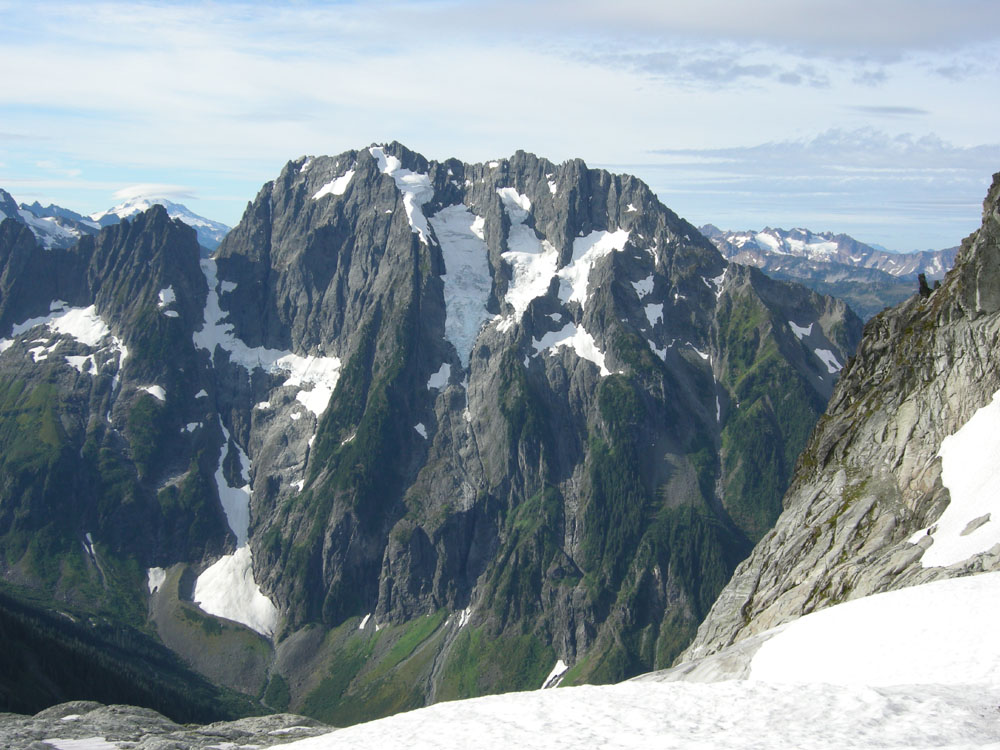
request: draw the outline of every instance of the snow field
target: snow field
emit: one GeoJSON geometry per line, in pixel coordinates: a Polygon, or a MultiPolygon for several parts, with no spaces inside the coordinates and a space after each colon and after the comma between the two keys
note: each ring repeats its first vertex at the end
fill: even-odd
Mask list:
{"type": "Polygon", "coordinates": [[[226,322],[227,314],[220,308],[219,291],[220,285],[217,280],[216,268],[214,260],[203,260],[201,264],[208,283],[209,293],[207,297],[202,328],[192,335],[196,347],[208,351],[213,358],[217,346],[228,352],[230,360],[249,370],[259,368],[272,373],[284,373],[288,375],[282,386],[302,389],[295,397],[318,418],[326,408],[338,381],[341,362],[338,357],[302,356],[289,351],[248,346],[234,335],[232,324],[226,322]]]}
{"type": "Polygon", "coordinates": [[[657,304],[648,304],[644,306],[644,311],[649,322],[650,326],[655,326],[657,322],[663,321],[663,310],[664,306],[661,302],[657,304]]]}
{"type": "Polygon", "coordinates": [[[161,402],[165,402],[166,398],[166,393],[163,387],[155,384],[153,385],[140,387],[138,390],[143,391],[148,393],[161,402]]]}
{"type": "Polygon", "coordinates": [[[1000,737],[996,722],[997,693],[968,689],[937,690],[849,688],[817,685],[795,686],[731,681],[713,684],[679,683],[625,683],[609,686],[587,686],[493,696],[439,704],[282,746],[292,750],[324,750],[376,746],[383,750],[438,750],[443,746],[483,750],[592,748],[704,750],[802,750],[877,750],[885,748],[993,748],[1000,737]]]}
{"type": "Polygon", "coordinates": [[[842,365],[841,365],[832,351],[828,349],[820,349],[818,348],[814,350],[815,355],[820,359],[827,368],[829,374],[834,374],[838,372],[842,369],[842,365]]]}
{"type": "MultiPolygon", "coordinates": [[[[334,179],[320,188],[312,197],[313,200],[317,200],[327,195],[332,195],[339,196],[344,194],[356,171],[351,169],[341,176],[334,179]]],[[[305,165],[301,171],[306,171],[305,165]]]]}
{"type": "MultiPolygon", "coordinates": [[[[922,554],[921,563],[924,567],[947,566],[967,559],[976,554],[987,551],[1000,542],[1000,525],[992,519],[992,513],[1000,510],[1000,498],[997,491],[997,476],[1000,465],[1000,390],[989,403],[981,408],[957,431],[943,440],[938,454],[942,460],[942,482],[949,490],[951,497],[950,503],[932,528],[933,545],[922,554]]],[[[912,536],[909,541],[915,543],[928,533],[928,529],[923,529],[912,536]]]]}
{"type": "Polygon", "coordinates": [[[595,263],[600,259],[614,251],[622,251],[629,238],[629,231],[620,229],[614,232],[597,230],[584,237],[574,239],[572,260],[570,264],[558,270],[557,274],[561,279],[559,297],[563,303],[578,302],[583,310],[587,300],[589,277],[595,263]]]}
{"type": "MultiPolygon", "coordinates": [[[[559,299],[565,304],[576,301],[583,310],[586,304],[590,272],[597,261],[612,252],[623,250],[629,238],[629,231],[620,229],[614,232],[598,230],[574,239],[573,254],[570,264],[558,269],[558,251],[546,240],[537,238],[534,231],[526,224],[531,208],[530,199],[511,188],[499,188],[497,192],[511,221],[507,251],[501,255],[511,266],[513,274],[505,299],[514,309],[514,314],[501,320],[498,330],[505,331],[521,318],[533,300],[547,294],[553,279],[559,278],[559,299]]],[[[547,333],[532,342],[536,352],[553,351],[561,346],[571,346],[578,356],[597,365],[603,377],[610,374],[605,362],[605,355],[598,347],[592,335],[581,326],[569,322],[560,331],[547,333]]]]}
{"type": "Polygon", "coordinates": [[[777,629],[777,634],[763,644],[751,662],[751,680],[771,682],[805,682],[876,686],[937,684],[942,685],[992,684],[1000,689],[1000,639],[996,638],[996,623],[1000,613],[1000,573],[987,573],[969,577],[943,580],[854,600],[810,614],[777,629]]]}
{"type": "Polygon", "coordinates": [[[630,282],[640,300],[652,293],[654,286],[654,277],[652,273],[648,277],[638,282],[630,282]]]}
{"type": "Polygon", "coordinates": [[[598,348],[594,339],[582,326],[577,326],[572,323],[568,323],[559,331],[546,333],[540,340],[532,339],[532,345],[537,353],[548,350],[554,352],[558,347],[567,346],[572,348],[580,358],[587,360],[598,366],[601,376],[607,376],[611,374],[606,366],[604,353],[598,348]]]}
{"type": "Polygon", "coordinates": [[[427,383],[427,389],[442,389],[447,386],[450,378],[450,365],[447,363],[443,363],[437,372],[431,375],[427,383]]]}
{"type": "Polygon", "coordinates": [[[199,576],[196,582],[193,600],[201,609],[210,614],[236,621],[267,637],[272,636],[277,624],[278,612],[272,603],[260,590],[254,580],[252,566],[252,552],[246,544],[232,554],[223,556],[199,576]]]}
{"type": "Polygon", "coordinates": [[[378,163],[381,172],[392,177],[403,198],[404,207],[412,230],[418,233],[422,242],[429,245],[433,242],[427,220],[422,211],[422,206],[433,199],[434,192],[428,175],[416,173],[402,168],[400,160],[394,156],[386,155],[382,148],[373,146],[369,150],[378,163]]]}
{"type": "MultiPolygon", "coordinates": [[[[11,339],[0,339],[0,352],[6,351],[13,343],[14,338],[38,326],[43,326],[53,333],[68,336],[93,349],[109,349],[119,354],[119,371],[123,365],[128,355],[127,347],[116,337],[112,335],[109,327],[98,314],[94,304],[84,308],[70,308],[62,300],[55,300],[50,303],[50,315],[36,317],[12,326],[11,339]]],[[[51,342],[47,339],[39,339],[31,343],[44,342],[43,346],[33,348],[29,350],[35,362],[45,360],[55,349],[59,342],[51,342]]],[[[64,357],[69,365],[82,372],[86,361],[93,360],[93,355],[69,355],[64,357]]]]}
{"type": "Polygon", "coordinates": [[[193,601],[205,612],[241,623],[267,637],[272,636],[277,625],[278,611],[271,601],[261,592],[253,577],[252,553],[247,543],[250,514],[249,460],[239,445],[233,442],[238,454],[241,486],[234,487],[227,481],[223,470],[224,458],[230,443],[230,434],[220,422],[225,441],[221,451],[215,478],[220,498],[229,526],[237,538],[237,550],[232,554],[223,556],[201,574],[196,580],[193,601]]]}
{"type": "Polygon", "coordinates": [[[728,679],[711,683],[658,681],[655,674],[625,683],[506,694],[439,704],[289,744],[289,750],[333,750],[374,744],[384,749],[407,748],[435,750],[445,744],[482,750],[588,747],[615,748],[672,748],[678,750],[856,750],[1000,747],[1000,639],[995,638],[995,622],[1000,610],[1000,572],[947,580],[856,600],[809,615],[775,630],[753,657],[750,680],[728,679]]]}
{"type": "Polygon", "coordinates": [[[150,594],[154,593],[162,586],[165,581],[166,575],[166,569],[159,567],[154,567],[147,570],[147,586],[150,594]]]}
{"type": "Polygon", "coordinates": [[[514,317],[501,323],[501,330],[506,330],[522,317],[531,301],[547,293],[551,282],[557,271],[558,253],[555,247],[546,240],[539,240],[532,229],[525,224],[528,218],[531,204],[527,196],[519,194],[512,188],[502,188],[497,191],[511,222],[508,240],[508,250],[501,255],[511,266],[514,273],[505,298],[514,310],[514,317]]]}
{"type": "Polygon", "coordinates": [[[100,737],[90,737],[92,738],[74,739],[66,739],[54,738],[42,740],[44,743],[49,745],[56,750],[120,750],[118,745],[108,741],[104,738],[100,737]]]}
{"type": "Polygon", "coordinates": [[[811,336],[814,323],[812,323],[804,327],[798,325],[789,319],[788,324],[797,339],[801,340],[805,337],[811,336]]]}
{"type": "Polygon", "coordinates": [[[446,270],[443,276],[446,311],[445,336],[454,345],[464,368],[468,366],[469,357],[478,333],[491,316],[486,307],[492,287],[492,277],[488,262],[488,251],[484,236],[485,219],[476,215],[463,205],[456,205],[442,209],[429,220],[439,242],[446,270]]]}

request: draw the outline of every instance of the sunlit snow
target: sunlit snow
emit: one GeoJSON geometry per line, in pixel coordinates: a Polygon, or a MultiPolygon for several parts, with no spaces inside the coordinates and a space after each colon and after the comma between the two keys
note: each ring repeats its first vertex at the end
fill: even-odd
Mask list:
{"type": "Polygon", "coordinates": [[[829,373],[834,374],[840,371],[842,367],[833,352],[827,349],[818,349],[818,348],[813,351],[819,359],[827,366],[829,373]]]}
{"type": "Polygon", "coordinates": [[[404,208],[413,231],[417,232],[424,244],[432,244],[427,220],[422,211],[422,206],[433,199],[434,192],[428,175],[416,173],[402,168],[400,160],[396,156],[386,155],[381,147],[372,146],[369,151],[376,158],[381,172],[392,177],[403,197],[404,208]]]}
{"type": "Polygon", "coordinates": [[[237,538],[237,550],[232,554],[223,556],[199,576],[196,581],[193,599],[205,612],[241,623],[269,638],[273,634],[278,618],[278,611],[254,582],[252,567],[252,554],[247,543],[250,515],[249,459],[239,445],[234,442],[240,469],[237,487],[230,485],[223,470],[224,460],[231,442],[228,430],[220,423],[224,438],[215,478],[222,506],[229,526],[237,538]]]}
{"type": "Polygon", "coordinates": [[[813,326],[815,324],[811,323],[805,327],[798,325],[789,319],[788,323],[794,335],[800,340],[811,335],[813,326]]]}
{"type": "Polygon", "coordinates": [[[240,365],[249,370],[259,368],[272,373],[282,373],[288,376],[281,386],[300,388],[296,398],[308,409],[318,417],[326,408],[338,381],[341,362],[336,356],[302,356],[288,351],[248,346],[235,336],[232,324],[227,322],[227,313],[220,308],[215,260],[207,259],[200,262],[210,291],[207,296],[202,328],[193,334],[193,341],[198,348],[208,351],[214,360],[216,346],[228,352],[230,361],[240,365]]]}
{"type": "Polygon", "coordinates": [[[563,676],[569,667],[562,659],[558,659],[555,665],[541,685],[542,688],[553,688],[558,687],[562,680],[563,676]]]}
{"type": "Polygon", "coordinates": [[[445,265],[445,272],[443,276],[446,311],[445,336],[455,347],[463,366],[468,366],[469,357],[476,338],[482,327],[491,316],[486,307],[492,286],[492,278],[488,262],[488,251],[484,236],[484,219],[475,215],[465,205],[456,205],[442,209],[429,220],[439,241],[445,265]]]}
{"type": "Polygon", "coordinates": [[[161,567],[150,567],[147,572],[147,587],[150,594],[154,593],[162,586],[165,581],[166,575],[166,570],[161,567]]]}
{"type": "Polygon", "coordinates": [[[706,277],[702,277],[703,282],[714,292],[717,299],[719,299],[723,292],[723,286],[727,271],[728,271],[728,267],[718,276],[710,279],[706,277]]]}
{"type": "Polygon", "coordinates": [[[88,369],[86,365],[89,361],[90,367],[90,371],[94,371],[96,368],[96,361],[93,355],[66,355],[65,359],[67,363],[79,372],[82,373],[88,369]]]}
{"type": "Polygon", "coordinates": [[[198,577],[195,586],[193,601],[205,612],[241,623],[261,634],[270,637],[277,626],[278,612],[272,603],[260,590],[253,578],[252,563],[252,553],[249,546],[243,545],[232,554],[223,556],[198,577]]]}
{"type": "Polygon", "coordinates": [[[655,326],[658,321],[662,321],[663,317],[663,308],[665,306],[661,303],[656,304],[649,304],[644,307],[644,311],[651,326],[655,326]]]}
{"type": "MultiPolygon", "coordinates": [[[[98,314],[94,305],[82,308],[67,308],[65,302],[57,300],[51,303],[49,315],[33,318],[12,326],[11,339],[0,339],[0,352],[5,351],[13,344],[13,338],[31,330],[37,326],[44,326],[54,333],[66,335],[91,348],[98,348],[101,343],[106,341],[104,348],[119,352],[119,370],[123,365],[128,355],[127,349],[119,339],[112,335],[109,327],[98,314]]],[[[49,345],[49,341],[45,340],[46,346],[30,349],[34,362],[44,358],[56,348],[58,341],[49,345]]],[[[74,359],[71,365],[82,371],[83,361],[74,359]]]]}
{"type": "Polygon", "coordinates": [[[222,506],[226,516],[228,525],[236,537],[238,547],[245,545],[248,539],[250,494],[249,479],[246,474],[249,467],[249,460],[240,446],[231,440],[230,434],[223,424],[222,429],[224,440],[218,466],[215,473],[215,477],[222,506]],[[237,451],[240,467],[239,485],[231,486],[226,478],[223,470],[224,458],[231,442],[237,451]]]}
{"type": "Polygon", "coordinates": [[[313,200],[317,200],[327,195],[334,195],[339,196],[344,194],[356,171],[352,169],[348,171],[343,175],[334,179],[322,187],[312,196],[313,200]]]}
{"type": "Polygon", "coordinates": [[[541,340],[533,339],[532,344],[536,352],[549,351],[554,351],[559,347],[568,346],[572,348],[580,358],[585,359],[597,365],[603,377],[611,374],[605,363],[605,355],[597,346],[591,334],[582,327],[568,322],[560,331],[545,333],[541,340]]]}
{"type": "Polygon", "coordinates": [[[139,390],[144,391],[148,393],[160,401],[166,401],[166,393],[163,387],[156,385],[151,385],[149,386],[144,386],[139,388],[139,390]]]}
{"type": "Polygon", "coordinates": [[[651,340],[646,340],[652,350],[661,360],[666,361],[666,354],[668,347],[658,348],[655,343],[651,340]]]}
{"type": "Polygon", "coordinates": [[[620,229],[614,232],[599,230],[594,231],[584,237],[574,238],[572,259],[570,264],[558,270],[557,274],[561,279],[559,295],[563,303],[578,302],[583,309],[587,300],[589,276],[596,262],[613,251],[622,251],[629,238],[629,231],[620,229]]]}
{"type": "Polygon", "coordinates": [[[541,240],[537,238],[533,229],[526,224],[531,206],[530,200],[512,188],[502,188],[497,190],[511,223],[508,238],[508,250],[501,255],[511,266],[513,273],[505,298],[514,309],[514,317],[508,321],[503,321],[500,329],[505,330],[520,319],[531,301],[547,293],[550,283],[556,272],[558,260],[558,250],[547,240],[541,240]]]}
{"type": "Polygon", "coordinates": [[[414,429],[422,438],[427,439],[427,433],[425,425],[422,423],[417,423],[414,427],[414,429]]]}
{"type": "MultiPolygon", "coordinates": [[[[924,567],[945,566],[965,560],[974,555],[988,550],[1000,542],[1000,524],[991,516],[1000,510],[998,483],[1000,476],[1000,390],[990,402],[981,408],[957,431],[943,440],[938,454],[942,460],[942,482],[950,494],[950,503],[932,528],[934,543],[922,554],[921,563],[924,567]]],[[[925,528],[909,539],[914,544],[928,532],[925,528]]]]}
{"type": "Polygon", "coordinates": [[[652,293],[654,286],[654,277],[652,273],[647,277],[637,282],[630,282],[640,300],[652,293]]]}
{"type": "Polygon", "coordinates": [[[162,309],[176,301],[176,296],[172,286],[169,286],[159,291],[158,296],[158,307],[162,309]]]}
{"type": "Polygon", "coordinates": [[[120,750],[120,746],[108,741],[104,737],[89,737],[91,738],[73,739],[50,738],[43,740],[44,743],[51,746],[55,750],[120,750]]]}
{"type": "Polygon", "coordinates": [[[699,357],[706,361],[709,360],[710,356],[708,353],[703,352],[698,349],[692,344],[688,342],[688,346],[689,346],[697,353],[699,357]]]}
{"type": "Polygon", "coordinates": [[[881,686],[929,684],[946,685],[989,683],[1000,687],[1000,640],[996,636],[996,623],[1000,613],[1000,572],[939,581],[853,600],[803,617],[779,628],[777,635],[766,641],[752,658],[750,679],[773,682],[820,682],[829,684],[881,686]]]}
{"type": "Polygon", "coordinates": [[[615,685],[538,690],[442,703],[293,743],[287,750],[330,750],[374,746],[388,750],[436,750],[444,744],[481,750],[591,748],[702,750],[918,750],[934,748],[997,748],[1000,744],[1000,678],[1000,640],[995,637],[995,621],[1000,612],[1000,572],[939,582],[853,601],[810,615],[774,631],[752,659],[750,680],[720,675],[717,682],[664,681],[657,673],[615,685]]]}
{"type": "Polygon", "coordinates": [[[447,387],[450,377],[450,365],[447,363],[443,363],[438,371],[430,376],[427,383],[427,389],[441,389],[447,387]]]}

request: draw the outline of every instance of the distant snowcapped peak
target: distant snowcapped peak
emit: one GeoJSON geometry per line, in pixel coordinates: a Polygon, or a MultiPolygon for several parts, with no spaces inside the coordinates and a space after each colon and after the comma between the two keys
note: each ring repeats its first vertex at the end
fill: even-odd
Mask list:
{"type": "Polygon", "coordinates": [[[162,205],[170,217],[181,221],[196,230],[199,243],[211,252],[215,249],[231,228],[226,225],[196,214],[185,206],[166,199],[154,196],[134,196],[105,211],[91,214],[89,218],[103,227],[114,224],[148,210],[155,205],[162,205]]]}

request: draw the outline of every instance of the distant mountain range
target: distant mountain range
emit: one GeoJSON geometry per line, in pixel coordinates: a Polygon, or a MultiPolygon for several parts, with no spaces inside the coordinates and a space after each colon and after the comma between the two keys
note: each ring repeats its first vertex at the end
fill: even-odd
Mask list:
{"type": "Polygon", "coordinates": [[[156,204],[164,206],[170,218],[179,219],[196,230],[199,243],[209,251],[214,251],[231,227],[196,214],[185,206],[166,199],[153,197],[134,197],[110,209],[90,215],[89,219],[101,227],[110,226],[125,218],[129,218],[146,211],[156,204]]]}
{"type": "Polygon", "coordinates": [[[917,275],[922,273],[931,281],[939,279],[953,266],[958,247],[934,251],[895,253],[860,242],[845,234],[817,233],[801,228],[789,230],[766,228],[760,231],[724,231],[708,223],[699,229],[726,258],[738,263],[757,267],[773,278],[799,282],[819,292],[845,299],[865,320],[886,307],[897,305],[917,291],[917,275]]]}
{"type": "Polygon", "coordinates": [[[207,255],[214,251],[230,228],[226,225],[196,214],[185,206],[162,198],[150,197],[140,197],[132,198],[107,210],[86,216],[69,209],[52,204],[44,207],[36,201],[31,204],[18,204],[9,193],[0,188],[0,220],[11,218],[28,226],[40,244],[47,249],[68,249],[84,236],[96,236],[102,228],[119,223],[122,219],[131,218],[149,209],[155,204],[164,206],[171,218],[178,219],[195,229],[199,244],[204,248],[203,255],[207,255]]]}

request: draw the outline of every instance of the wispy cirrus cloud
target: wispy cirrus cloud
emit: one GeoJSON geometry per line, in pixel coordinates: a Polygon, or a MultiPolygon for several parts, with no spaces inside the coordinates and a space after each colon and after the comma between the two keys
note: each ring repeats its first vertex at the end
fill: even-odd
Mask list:
{"type": "Polygon", "coordinates": [[[155,183],[142,183],[140,184],[130,185],[114,191],[113,197],[119,201],[145,197],[150,198],[160,198],[175,201],[191,200],[196,198],[196,191],[189,187],[178,185],[155,183]]]}

